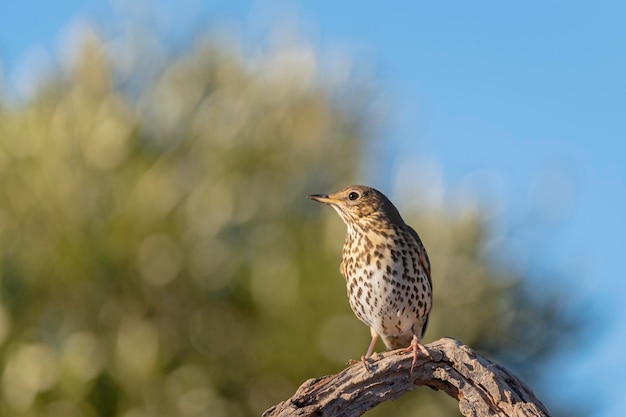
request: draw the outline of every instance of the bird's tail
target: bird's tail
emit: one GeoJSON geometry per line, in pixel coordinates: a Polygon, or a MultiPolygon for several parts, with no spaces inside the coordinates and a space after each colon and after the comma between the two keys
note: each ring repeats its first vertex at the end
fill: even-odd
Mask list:
{"type": "MultiPolygon", "coordinates": [[[[380,335],[381,338],[388,350],[391,350],[405,348],[411,344],[413,336],[413,333],[406,333],[408,334],[390,335],[386,336],[380,335]]],[[[421,342],[427,327],[428,323],[428,315],[420,329],[416,334],[418,337],[418,341],[421,342]]]]}
{"type": "Polygon", "coordinates": [[[393,350],[407,347],[411,344],[412,338],[412,334],[408,333],[410,334],[401,335],[385,336],[381,335],[382,340],[388,350],[393,350]]]}

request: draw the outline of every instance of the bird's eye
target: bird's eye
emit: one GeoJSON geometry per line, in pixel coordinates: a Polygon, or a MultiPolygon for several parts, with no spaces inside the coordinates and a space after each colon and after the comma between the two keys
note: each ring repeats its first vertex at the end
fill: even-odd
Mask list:
{"type": "Polygon", "coordinates": [[[353,201],[358,199],[360,197],[358,193],[356,192],[350,192],[348,196],[349,199],[353,201]]]}

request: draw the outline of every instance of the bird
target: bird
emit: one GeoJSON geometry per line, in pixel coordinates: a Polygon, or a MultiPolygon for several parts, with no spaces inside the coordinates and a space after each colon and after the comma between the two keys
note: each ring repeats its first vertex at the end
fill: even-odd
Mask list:
{"type": "Polygon", "coordinates": [[[306,198],[328,205],[336,211],[347,227],[347,232],[344,243],[340,271],[345,279],[350,307],[359,320],[369,326],[372,339],[366,353],[361,360],[366,367],[366,360],[371,357],[379,336],[388,350],[403,349],[400,354],[413,353],[411,373],[421,352],[430,357],[427,349],[421,344],[427,325],[433,302],[433,297],[430,262],[425,248],[417,232],[405,223],[398,210],[383,193],[371,187],[360,185],[352,185],[330,194],[311,194],[306,198]]]}

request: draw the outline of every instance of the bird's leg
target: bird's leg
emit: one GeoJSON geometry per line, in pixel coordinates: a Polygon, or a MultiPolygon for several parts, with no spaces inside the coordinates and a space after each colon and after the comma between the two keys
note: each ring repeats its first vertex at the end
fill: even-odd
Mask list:
{"type": "Polygon", "coordinates": [[[418,338],[415,333],[412,338],[411,344],[406,348],[400,351],[401,354],[410,353],[408,352],[413,352],[413,359],[411,367],[411,375],[417,362],[418,355],[420,350],[426,357],[430,357],[430,354],[426,348],[420,343],[418,338]]]}
{"type": "Polygon", "coordinates": [[[367,358],[371,357],[372,353],[377,341],[379,336],[375,330],[371,327],[370,326],[370,331],[372,338],[371,342],[366,353],[365,358],[367,358]]]}
{"type": "Polygon", "coordinates": [[[361,357],[361,361],[350,360],[347,364],[352,365],[360,362],[362,362],[367,371],[367,364],[366,360],[372,355],[373,351],[379,336],[376,332],[372,327],[370,327],[370,331],[372,338],[371,342],[365,355],[361,357]]]}

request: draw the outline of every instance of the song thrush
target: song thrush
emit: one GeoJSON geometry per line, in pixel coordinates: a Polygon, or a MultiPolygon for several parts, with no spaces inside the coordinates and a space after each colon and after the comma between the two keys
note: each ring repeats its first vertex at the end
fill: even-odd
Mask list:
{"type": "Polygon", "coordinates": [[[428,352],[420,343],[427,326],[428,318],[432,305],[432,287],[430,263],[425,249],[416,231],[404,222],[398,210],[384,194],[370,187],[354,185],[328,195],[322,194],[308,195],[309,199],[332,206],[347,226],[347,231],[340,270],[346,281],[350,306],[358,318],[370,328],[372,339],[363,361],[371,356],[379,335],[388,350],[405,348],[402,353],[413,352],[412,370],[415,365],[420,349],[428,356],[428,352]]]}

